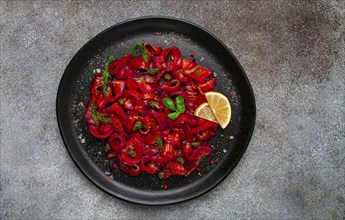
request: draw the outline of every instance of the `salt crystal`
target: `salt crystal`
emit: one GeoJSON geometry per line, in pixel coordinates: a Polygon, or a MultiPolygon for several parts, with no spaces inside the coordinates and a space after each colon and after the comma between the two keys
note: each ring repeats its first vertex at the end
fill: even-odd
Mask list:
{"type": "Polygon", "coordinates": [[[230,139],[234,139],[234,136],[230,136],[230,139]]]}
{"type": "Polygon", "coordinates": [[[102,71],[100,69],[96,69],[96,72],[99,73],[102,71]]]}
{"type": "Polygon", "coordinates": [[[223,152],[226,153],[228,151],[225,149],[223,149],[223,152]]]}
{"type": "Polygon", "coordinates": [[[84,144],[86,142],[84,138],[82,140],[81,138],[81,143],[84,144]]]}

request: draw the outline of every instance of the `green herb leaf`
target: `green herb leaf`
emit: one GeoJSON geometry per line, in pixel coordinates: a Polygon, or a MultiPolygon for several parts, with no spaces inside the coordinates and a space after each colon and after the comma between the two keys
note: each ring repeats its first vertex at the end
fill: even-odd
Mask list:
{"type": "Polygon", "coordinates": [[[169,113],[168,116],[171,120],[175,120],[180,114],[179,112],[172,112],[174,113],[169,113]]]}
{"type": "Polygon", "coordinates": [[[157,144],[160,150],[161,148],[162,150],[163,145],[163,141],[161,137],[157,137],[156,140],[157,140],[157,144]]]}
{"type": "Polygon", "coordinates": [[[103,90],[103,92],[106,96],[107,95],[107,91],[109,80],[110,78],[111,80],[111,76],[108,70],[109,66],[109,64],[116,58],[112,55],[110,55],[107,62],[105,66],[105,69],[103,70],[101,79],[104,81],[103,88],[102,86],[103,90]]]}
{"type": "Polygon", "coordinates": [[[106,64],[107,68],[111,62],[115,60],[115,56],[111,55],[110,55],[106,64]]]}
{"type": "Polygon", "coordinates": [[[184,113],[185,109],[184,98],[183,96],[177,96],[176,99],[176,108],[179,113],[184,113]]]}
{"type": "Polygon", "coordinates": [[[146,51],[144,50],[142,50],[141,54],[145,62],[149,61],[148,60],[148,55],[146,51]]]}
{"type": "Polygon", "coordinates": [[[163,98],[163,104],[169,109],[173,111],[177,110],[176,109],[175,105],[172,99],[168,98],[163,98]]]}
{"type": "Polygon", "coordinates": [[[99,127],[99,123],[97,115],[97,108],[95,104],[92,104],[91,108],[90,112],[91,110],[91,116],[97,127],[98,125],[99,127]]]}
{"type": "Polygon", "coordinates": [[[143,46],[141,42],[139,41],[131,48],[130,52],[132,55],[136,57],[137,56],[142,55],[143,58],[146,63],[148,60],[148,56],[147,52],[143,49],[143,46]]]}
{"type": "Polygon", "coordinates": [[[157,68],[151,68],[147,70],[147,73],[151,75],[155,75],[161,70],[157,68]]]}
{"type": "Polygon", "coordinates": [[[91,116],[97,127],[98,125],[99,127],[99,121],[100,121],[106,124],[107,123],[112,123],[112,122],[111,118],[107,118],[106,119],[105,114],[99,113],[97,111],[97,106],[94,104],[92,104],[91,109],[91,116]]]}
{"type": "Polygon", "coordinates": [[[103,114],[98,114],[98,117],[100,121],[106,124],[108,123],[112,123],[112,122],[111,118],[105,118],[105,115],[103,114]]]}
{"type": "Polygon", "coordinates": [[[138,42],[133,46],[131,48],[130,53],[134,56],[138,56],[137,52],[138,48],[142,48],[142,43],[140,41],[136,41],[138,42]]]}

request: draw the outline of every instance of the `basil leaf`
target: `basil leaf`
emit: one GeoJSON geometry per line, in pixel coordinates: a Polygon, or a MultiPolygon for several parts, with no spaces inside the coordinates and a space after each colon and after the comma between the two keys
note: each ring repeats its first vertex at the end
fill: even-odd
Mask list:
{"type": "Polygon", "coordinates": [[[164,98],[163,100],[163,104],[169,109],[173,111],[177,110],[176,109],[175,105],[172,99],[168,98],[164,98]]]}
{"type": "Polygon", "coordinates": [[[183,113],[185,111],[184,98],[183,96],[177,96],[176,99],[176,108],[179,113],[183,113]]]}
{"type": "Polygon", "coordinates": [[[175,120],[180,114],[179,112],[172,112],[174,113],[169,113],[168,116],[171,120],[175,120]]]}

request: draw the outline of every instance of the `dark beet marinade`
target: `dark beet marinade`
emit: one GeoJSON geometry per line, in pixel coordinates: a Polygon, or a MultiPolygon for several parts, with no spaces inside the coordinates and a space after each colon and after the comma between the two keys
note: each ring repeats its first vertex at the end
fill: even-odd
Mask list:
{"type": "Polygon", "coordinates": [[[150,174],[158,173],[159,178],[167,178],[172,175],[187,176],[198,166],[205,156],[211,154],[211,146],[206,142],[213,137],[218,124],[194,116],[195,109],[206,100],[204,93],[213,90],[216,84],[212,71],[202,67],[193,61],[182,58],[180,50],[175,46],[164,49],[152,44],[139,42],[131,48],[131,52],[118,59],[110,56],[105,68],[94,76],[90,92],[91,96],[86,111],[85,117],[88,124],[88,130],[96,139],[108,139],[107,158],[116,158],[117,167],[129,175],[134,176],[140,175],[144,171],[150,174]]]}

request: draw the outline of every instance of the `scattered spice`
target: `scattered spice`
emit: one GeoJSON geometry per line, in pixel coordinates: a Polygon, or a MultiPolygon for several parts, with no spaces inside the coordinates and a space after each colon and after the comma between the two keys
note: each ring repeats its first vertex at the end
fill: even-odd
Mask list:
{"type": "Polygon", "coordinates": [[[165,190],[169,188],[170,187],[166,184],[164,184],[163,187],[165,190]]]}
{"type": "Polygon", "coordinates": [[[196,54],[192,53],[191,52],[190,57],[194,57],[195,55],[196,54]]]}
{"type": "Polygon", "coordinates": [[[200,171],[200,167],[196,167],[195,171],[196,169],[196,171],[200,171]]]}
{"type": "Polygon", "coordinates": [[[229,95],[231,96],[229,97],[233,97],[233,92],[231,90],[229,95]]]}
{"type": "Polygon", "coordinates": [[[210,160],[210,165],[213,165],[214,164],[214,160],[210,160]]]}
{"type": "Polygon", "coordinates": [[[115,170],[117,168],[117,164],[113,164],[112,166],[115,170]]]}

